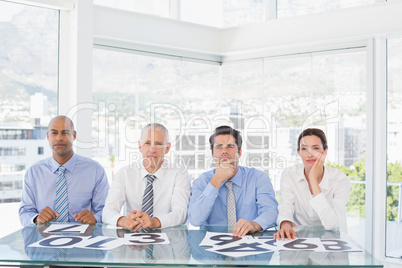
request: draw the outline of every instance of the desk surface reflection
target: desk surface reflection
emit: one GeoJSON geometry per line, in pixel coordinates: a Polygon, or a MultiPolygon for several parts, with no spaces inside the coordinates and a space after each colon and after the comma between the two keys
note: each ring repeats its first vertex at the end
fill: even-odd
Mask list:
{"type": "MultiPolygon", "coordinates": [[[[369,267],[382,267],[382,265],[366,252],[340,252],[330,253],[306,251],[278,251],[238,258],[228,257],[205,250],[210,247],[198,247],[207,232],[226,232],[226,226],[205,226],[197,230],[188,230],[186,225],[152,231],[156,233],[161,232],[166,233],[171,244],[150,246],[146,245],[135,246],[124,245],[108,251],[101,250],[70,248],[61,250],[53,248],[40,248],[28,247],[29,245],[46,237],[43,231],[49,224],[38,226],[34,225],[26,227],[12,234],[0,239],[0,265],[7,263],[18,263],[22,266],[106,266],[110,267],[125,266],[170,266],[174,267],[181,266],[199,266],[203,267],[222,266],[264,266],[268,267],[279,266],[287,267],[294,266],[311,266],[316,265],[346,267],[350,266],[369,267]]],[[[122,237],[131,231],[119,229],[103,224],[97,224],[89,227],[84,235],[114,237],[122,237]]],[[[326,231],[322,228],[309,226],[301,229],[298,233],[298,237],[317,237],[323,239],[332,239],[336,238],[349,239],[336,231],[326,231]]],[[[259,234],[265,236],[272,236],[273,232],[267,231],[259,234]]]]}

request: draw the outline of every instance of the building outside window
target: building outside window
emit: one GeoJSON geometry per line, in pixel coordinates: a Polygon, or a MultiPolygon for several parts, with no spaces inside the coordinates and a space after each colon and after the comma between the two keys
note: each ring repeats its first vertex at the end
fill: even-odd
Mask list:
{"type": "MultiPolygon", "coordinates": [[[[46,138],[47,125],[51,117],[57,114],[58,62],[59,16],[59,11],[8,2],[0,1],[0,101],[0,204],[1,211],[17,211],[20,200],[25,170],[35,162],[51,154],[46,138]],[[41,153],[37,148],[42,147],[41,153]]],[[[17,213],[13,213],[14,217],[7,222],[1,224],[1,236],[14,230],[20,226],[17,213]]]]}

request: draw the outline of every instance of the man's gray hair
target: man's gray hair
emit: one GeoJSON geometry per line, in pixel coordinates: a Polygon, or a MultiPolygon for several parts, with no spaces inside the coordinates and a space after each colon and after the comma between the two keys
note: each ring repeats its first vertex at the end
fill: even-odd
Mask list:
{"type": "Polygon", "coordinates": [[[150,129],[155,129],[162,130],[164,132],[165,136],[165,143],[168,144],[169,142],[169,134],[167,128],[161,124],[157,123],[151,123],[147,125],[142,129],[141,134],[140,141],[141,141],[144,134],[150,129]]]}

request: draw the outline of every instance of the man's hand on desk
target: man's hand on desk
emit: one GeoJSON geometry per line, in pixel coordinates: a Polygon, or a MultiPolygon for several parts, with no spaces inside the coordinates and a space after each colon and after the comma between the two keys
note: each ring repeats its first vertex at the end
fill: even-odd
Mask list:
{"type": "Polygon", "coordinates": [[[293,226],[292,222],[288,221],[283,221],[280,226],[280,230],[273,235],[273,238],[277,240],[283,240],[286,238],[290,239],[294,239],[296,238],[296,234],[292,227],[294,227],[293,226]]]}
{"type": "MultiPolygon", "coordinates": [[[[49,225],[42,223],[37,223],[37,229],[40,234],[44,237],[48,237],[49,236],[53,234],[51,233],[44,233],[44,232],[49,226],[49,225]]],[[[83,236],[88,236],[92,235],[92,234],[96,228],[96,226],[95,224],[91,224],[85,231],[84,233],[78,235],[83,236]]]]}
{"type": "Polygon", "coordinates": [[[135,220],[135,214],[137,214],[137,211],[134,211],[134,210],[126,216],[123,216],[118,219],[117,226],[118,226],[122,227],[126,229],[132,230],[140,223],[135,220]]]}
{"type": "Polygon", "coordinates": [[[259,231],[263,229],[261,227],[258,223],[254,222],[250,222],[244,219],[239,219],[237,223],[235,224],[233,232],[233,236],[243,236],[247,234],[248,233],[254,233],[259,231]]]}
{"type": "Polygon", "coordinates": [[[47,207],[45,207],[34,220],[34,223],[45,223],[55,219],[59,216],[59,214],[58,212],[54,212],[51,208],[47,207]]]}
{"type": "Polygon", "coordinates": [[[75,221],[80,222],[86,224],[94,224],[96,223],[96,219],[92,213],[86,209],[78,213],[76,213],[72,216],[77,220],[75,221]]]}

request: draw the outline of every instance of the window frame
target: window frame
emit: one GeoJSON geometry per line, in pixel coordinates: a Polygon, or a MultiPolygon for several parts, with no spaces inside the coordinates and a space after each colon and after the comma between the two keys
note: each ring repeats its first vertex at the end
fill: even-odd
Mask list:
{"type": "MultiPolygon", "coordinates": [[[[328,13],[266,22],[227,29],[218,29],[163,19],[160,23],[168,22],[170,29],[179,29],[171,33],[170,39],[183,37],[184,32],[194,30],[194,34],[206,40],[206,45],[197,50],[194,43],[183,43],[181,47],[177,43],[168,43],[166,39],[157,41],[147,52],[156,53],[164,50],[164,54],[178,55],[195,60],[204,60],[217,63],[260,57],[287,55],[304,51],[319,51],[337,48],[349,48],[363,45],[367,50],[367,117],[366,208],[366,228],[367,238],[365,248],[380,260],[385,260],[386,182],[386,150],[387,143],[386,114],[387,109],[386,88],[386,37],[402,33],[402,26],[394,23],[402,11],[402,2],[385,2],[381,0],[369,6],[340,10],[328,13]],[[358,13],[360,22],[357,27],[341,27],[356,18],[358,13]],[[307,35],[297,27],[290,27],[295,24],[305,29],[311,27],[311,33],[307,35]],[[322,31],[319,25],[336,25],[337,29],[333,28],[322,31]],[[345,16],[341,26],[334,23],[340,16],[345,16]],[[271,32],[268,37],[262,39],[258,32],[271,32]],[[234,41],[242,39],[239,44],[234,41]],[[248,38],[251,34],[256,36],[248,38]],[[261,39],[254,42],[257,37],[261,39]]],[[[12,2],[57,9],[60,10],[59,87],[59,113],[73,117],[79,137],[76,147],[76,152],[91,157],[92,104],[92,50],[94,45],[109,45],[113,43],[116,47],[129,48],[140,47],[143,52],[147,44],[141,43],[143,36],[130,36],[123,32],[116,36],[113,32],[113,24],[101,30],[98,24],[101,10],[90,1],[66,0],[8,0],[12,2]]],[[[141,14],[143,20],[157,19],[153,16],[141,14]]],[[[167,29],[165,24],[154,35],[162,34],[167,29]]],[[[178,1],[174,1],[171,7],[177,10],[178,1]]]]}

